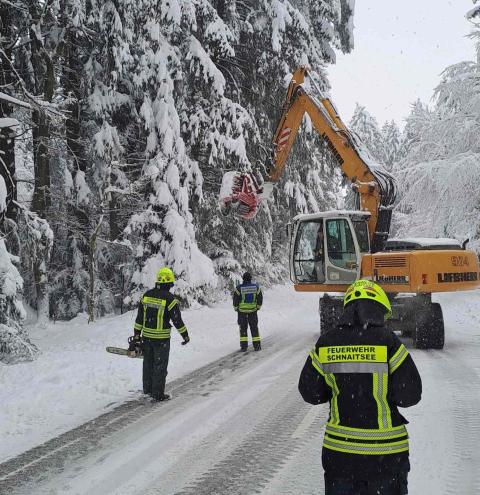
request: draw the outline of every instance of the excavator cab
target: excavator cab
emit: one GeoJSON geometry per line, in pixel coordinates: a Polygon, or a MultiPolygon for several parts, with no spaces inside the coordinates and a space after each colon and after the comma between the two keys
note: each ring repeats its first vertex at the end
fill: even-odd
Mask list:
{"type": "Polygon", "coordinates": [[[319,214],[296,216],[291,229],[290,271],[292,280],[295,284],[338,285],[349,284],[359,278],[362,255],[369,252],[368,219],[370,214],[362,212],[337,212],[333,211],[319,214]]]}

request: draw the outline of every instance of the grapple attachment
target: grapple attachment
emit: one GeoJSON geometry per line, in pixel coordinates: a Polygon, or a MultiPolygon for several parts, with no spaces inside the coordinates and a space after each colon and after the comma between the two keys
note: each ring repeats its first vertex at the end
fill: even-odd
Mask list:
{"type": "Polygon", "coordinates": [[[259,184],[256,178],[251,174],[232,171],[224,174],[219,198],[221,210],[224,215],[231,213],[246,219],[250,219],[254,217],[258,211],[258,207],[261,201],[261,196],[263,189],[259,184]]]}

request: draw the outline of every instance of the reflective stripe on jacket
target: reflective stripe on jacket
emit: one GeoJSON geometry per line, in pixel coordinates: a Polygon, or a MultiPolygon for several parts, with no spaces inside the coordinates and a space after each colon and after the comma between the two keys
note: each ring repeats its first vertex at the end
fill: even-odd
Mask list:
{"type": "Polygon", "coordinates": [[[182,319],[177,298],[167,290],[162,290],[156,287],[144,293],[139,303],[136,321],[134,327],[135,333],[151,339],[169,339],[171,335],[171,321],[182,336],[188,335],[187,329],[182,319]]]}
{"type": "Polygon", "coordinates": [[[367,307],[369,322],[363,324],[352,317],[352,320],[331,329],[322,335],[308,357],[299,379],[299,390],[304,400],[312,404],[330,403],[330,413],[326,426],[323,444],[322,461],[325,472],[332,476],[364,479],[373,476],[409,470],[408,452],[409,446],[405,418],[399,413],[398,407],[410,407],[420,401],[422,386],[418,371],[408,351],[395,334],[383,326],[383,310],[377,321],[373,312],[375,308],[367,307]]]}
{"type": "MultiPolygon", "coordinates": [[[[387,398],[389,382],[389,374],[395,372],[409,354],[402,343],[393,356],[388,360],[388,349],[386,345],[369,345],[351,345],[319,347],[311,351],[310,356],[312,365],[324,379],[332,394],[330,416],[326,429],[324,439],[324,447],[330,449],[348,453],[370,455],[374,454],[383,455],[394,453],[405,452],[409,450],[407,430],[404,425],[393,426],[391,409],[387,398]],[[365,387],[364,395],[370,394],[376,405],[375,427],[363,428],[356,426],[345,426],[349,423],[359,424],[363,422],[345,420],[342,425],[338,403],[338,398],[341,393],[337,381],[337,377],[343,374],[352,374],[350,381],[357,382],[355,374],[370,375],[370,387],[365,387]]],[[[344,393],[350,393],[354,387],[349,387],[344,393]]],[[[365,403],[369,398],[364,397],[365,403]]]]}
{"type": "Polygon", "coordinates": [[[253,283],[245,283],[237,286],[234,291],[233,302],[234,309],[242,313],[251,313],[260,309],[263,302],[263,295],[261,290],[257,284],[253,283]]]}

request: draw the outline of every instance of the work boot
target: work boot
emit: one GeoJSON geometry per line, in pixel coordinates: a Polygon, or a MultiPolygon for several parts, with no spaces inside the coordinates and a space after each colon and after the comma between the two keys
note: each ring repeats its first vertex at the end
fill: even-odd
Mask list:
{"type": "Polygon", "coordinates": [[[254,351],[260,351],[261,349],[261,344],[259,343],[255,344],[254,345],[254,351]]]}
{"type": "Polygon", "coordinates": [[[152,399],[157,402],[160,402],[169,400],[171,398],[169,394],[166,394],[164,393],[158,396],[152,396],[152,399]]]}

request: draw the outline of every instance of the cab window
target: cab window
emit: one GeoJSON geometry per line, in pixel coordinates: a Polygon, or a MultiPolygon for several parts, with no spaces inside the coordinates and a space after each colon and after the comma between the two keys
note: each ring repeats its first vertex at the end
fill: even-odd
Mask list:
{"type": "Polygon", "coordinates": [[[368,253],[370,249],[369,245],[368,226],[366,221],[352,221],[353,224],[358,243],[359,244],[360,252],[364,253],[368,253]]]}
{"type": "Polygon", "coordinates": [[[316,257],[315,253],[317,242],[317,237],[321,222],[302,222],[299,226],[295,244],[293,260],[294,262],[294,273],[295,277],[298,281],[313,282],[317,280],[315,272],[315,263],[316,257]]]}
{"type": "Polygon", "coordinates": [[[333,219],[326,222],[328,258],[332,264],[340,268],[351,269],[355,267],[356,259],[355,247],[349,223],[344,219],[333,219]]]}

